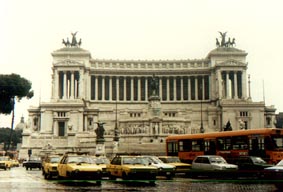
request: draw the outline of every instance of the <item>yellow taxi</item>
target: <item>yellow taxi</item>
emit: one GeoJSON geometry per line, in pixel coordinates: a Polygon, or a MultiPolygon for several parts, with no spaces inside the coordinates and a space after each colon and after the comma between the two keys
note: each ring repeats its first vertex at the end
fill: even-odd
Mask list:
{"type": "Polygon", "coordinates": [[[93,159],[88,155],[85,153],[66,153],[61,159],[58,165],[58,178],[73,179],[78,180],[85,179],[96,180],[96,184],[101,184],[102,173],[102,169],[98,165],[94,163],[93,159]]]}
{"type": "Polygon", "coordinates": [[[51,179],[53,177],[57,177],[58,175],[58,169],[57,171],[58,164],[61,158],[59,155],[51,155],[46,157],[42,164],[42,174],[43,174],[45,179],[51,179]]]}
{"type": "Polygon", "coordinates": [[[14,159],[12,160],[11,161],[11,167],[19,167],[20,165],[19,161],[15,159],[14,159]]]}
{"type": "Polygon", "coordinates": [[[158,158],[165,163],[172,165],[176,167],[175,172],[176,173],[182,173],[189,174],[189,173],[191,170],[191,164],[181,162],[179,158],[180,157],[174,156],[159,156],[158,158]]]}
{"type": "Polygon", "coordinates": [[[1,156],[0,159],[0,169],[2,169],[6,170],[11,168],[12,163],[10,157],[6,156],[1,156]]]}
{"type": "Polygon", "coordinates": [[[139,181],[137,180],[148,181],[153,184],[154,184],[156,180],[156,178],[158,171],[157,167],[153,166],[149,160],[145,157],[140,156],[122,155],[116,155],[106,167],[108,174],[109,172],[109,177],[112,179],[121,178],[124,180],[134,180],[139,181]]]}

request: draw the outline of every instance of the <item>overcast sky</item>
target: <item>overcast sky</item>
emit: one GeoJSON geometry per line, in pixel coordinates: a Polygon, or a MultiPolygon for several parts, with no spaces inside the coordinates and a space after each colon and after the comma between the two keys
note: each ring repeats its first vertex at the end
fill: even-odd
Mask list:
{"type": "MultiPolygon", "coordinates": [[[[7,74],[16,73],[32,82],[32,88],[35,92],[35,96],[30,100],[23,99],[20,103],[16,103],[15,126],[20,120],[21,116],[28,117],[27,109],[31,106],[38,106],[40,101],[49,101],[51,94],[51,73],[52,61],[51,52],[63,47],[62,38],[71,38],[71,32],[77,32],[77,39],[82,38],[82,48],[90,51],[93,58],[102,59],[152,59],[156,60],[163,59],[204,59],[210,51],[215,48],[215,38],[220,38],[218,31],[227,32],[227,36],[236,39],[236,47],[247,52],[248,72],[251,77],[252,101],[265,101],[267,106],[274,105],[278,112],[283,112],[283,90],[281,86],[283,82],[283,61],[282,57],[283,47],[283,0],[277,0],[147,0],[30,0],[0,0],[0,58],[1,74],[7,74]]],[[[11,127],[11,116],[0,115],[0,127],[11,127]]]]}

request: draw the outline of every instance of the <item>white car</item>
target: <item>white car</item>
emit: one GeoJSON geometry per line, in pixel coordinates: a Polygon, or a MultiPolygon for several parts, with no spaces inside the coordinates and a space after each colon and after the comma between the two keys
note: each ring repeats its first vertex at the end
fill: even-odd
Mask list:
{"type": "Polygon", "coordinates": [[[269,179],[274,179],[272,180],[277,179],[282,180],[283,178],[283,158],[282,160],[275,165],[276,166],[269,167],[264,169],[264,178],[269,179]]]}
{"type": "Polygon", "coordinates": [[[175,175],[175,171],[176,167],[172,165],[164,163],[159,158],[155,156],[142,156],[145,157],[150,161],[151,165],[152,165],[158,168],[158,176],[164,176],[168,179],[172,179],[175,175]]]}
{"type": "Polygon", "coordinates": [[[198,156],[193,160],[192,165],[192,169],[203,170],[209,171],[218,170],[238,170],[238,166],[236,165],[227,163],[226,161],[223,157],[215,155],[204,155],[202,156],[198,156]]]}

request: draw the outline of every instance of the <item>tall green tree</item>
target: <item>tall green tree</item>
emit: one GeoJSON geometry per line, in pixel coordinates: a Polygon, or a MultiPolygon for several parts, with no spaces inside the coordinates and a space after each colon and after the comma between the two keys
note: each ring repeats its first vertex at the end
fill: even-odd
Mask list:
{"type": "Polygon", "coordinates": [[[5,75],[0,75],[0,113],[7,114],[7,115],[12,113],[12,117],[11,124],[10,134],[8,137],[8,145],[6,149],[7,150],[9,150],[13,134],[14,114],[15,98],[19,101],[24,97],[29,98],[27,99],[32,98],[34,94],[32,90],[31,89],[31,82],[17,74],[12,74],[8,75],[4,74],[5,75]]]}
{"type": "Polygon", "coordinates": [[[33,92],[31,89],[31,82],[17,74],[12,74],[8,75],[4,74],[5,75],[0,75],[0,113],[5,114],[11,114],[14,108],[14,103],[16,98],[19,102],[23,97],[29,98],[28,99],[33,97],[33,92]]]}

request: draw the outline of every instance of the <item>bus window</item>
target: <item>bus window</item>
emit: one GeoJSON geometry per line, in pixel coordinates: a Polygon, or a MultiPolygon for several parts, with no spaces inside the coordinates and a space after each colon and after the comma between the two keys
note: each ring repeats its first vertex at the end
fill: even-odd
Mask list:
{"type": "Polygon", "coordinates": [[[215,155],[216,153],[216,144],[215,142],[217,141],[213,140],[207,140],[203,143],[205,143],[204,154],[207,155],[215,155]]]}
{"type": "Polygon", "coordinates": [[[230,150],[232,149],[231,142],[231,138],[229,137],[225,138],[218,138],[217,141],[217,146],[218,150],[230,150]]]}
{"type": "Polygon", "coordinates": [[[204,149],[204,144],[203,140],[192,140],[192,151],[203,151],[204,149]]]}
{"type": "Polygon", "coordinates": [[[178,147],[177,142],[169,142],[167,143],[168,155],[170,156],[174,156],[178,155],[178,147]]]}
{"type": "Polygon", "coordinates": [[[191,140],[183,140],[179,141],[179,151],[191,151],[192,149],[191,140]]]}
{"type": "Polygon", "coordinates": [[[232,149],[237,150],[238,150],[241,149],[239,150],[246,149],[247,151],[248,147],[248,137],[246,136],[234,136],[236,137],[232,137],[232,145],[233,143],[232,149]]]}
{"type": "Polygon", "coordinates": [[[261,137],[252,137],[254,138],[250,138],[249,143],[249,155],[259,156],[263,157],[265,154],[264,149],[265,151],[265,148],[264,143],[265,139],[261,137]]]}
{"type": "Polygon", "coordinates": [[[272,143],[275,148],[281,148],[282,150],[283,146],[283,137],[273,136],[272,136],[271,140],[272,138],[272,143]]]}

